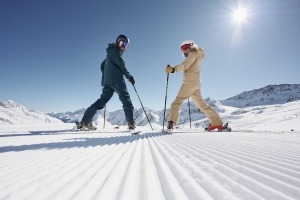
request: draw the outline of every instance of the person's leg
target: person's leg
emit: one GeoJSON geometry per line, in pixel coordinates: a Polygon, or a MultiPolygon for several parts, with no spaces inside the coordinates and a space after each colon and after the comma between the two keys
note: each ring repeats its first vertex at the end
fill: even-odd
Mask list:
{"type": "Polygon", "coordinates": [[[104,86],[102,90],[102,93],[99,99],[89,107],[87,109],[85,112],[83,117],[82,120],[83,121],[86,123],[90,123],[92,120],[92,119],[97,111],[103,109],[106,104],[111,98],[113,96],[114,90],[108,86],[104,86]]]}
{"type": "Polygon", "coordinates": [[[194,103],[201,111],[205,113],[205,114],[208,118],[211,124],[211,126],[218,126],[223,125],[223,123],[219,115],[213,108],[206,104],[202,97],[201,93],[200,92],[200,86],[199,89],[195,91],[193,95],[192,94],[192,99],[194,103]]]}
{"type": "Polygon", "coordinates": [[[168,121],[172,121],[175,123],[177,123],[178,119],[179,119],[180,109],[184,101],[191,96],[194,92],[196,88],[194,85],[187,84],[183,84],[177,95],[175,100],[174,101],[171,105],[168,118],[168,121]]]}
{"type": "Polygon", "coordinates": [[[125,83],[121,83],[121,84],[111,86],[114,90],[119,96],[120,101],[122,102],[123,108],[125,115],[126,118],[128,122],[132,120],[133,120],[133,114],[134,108],[131,100],[125,83]]]}

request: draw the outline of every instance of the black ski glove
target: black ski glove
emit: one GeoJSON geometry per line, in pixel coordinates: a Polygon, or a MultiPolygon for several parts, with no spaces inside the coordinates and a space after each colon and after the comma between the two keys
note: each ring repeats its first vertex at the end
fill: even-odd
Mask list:
{"type": "Polygon", "coordinates": [[[132,84],[133,86],[135,83],[135,81],[133,77],[131,76],[129,80],[132,84]]]}

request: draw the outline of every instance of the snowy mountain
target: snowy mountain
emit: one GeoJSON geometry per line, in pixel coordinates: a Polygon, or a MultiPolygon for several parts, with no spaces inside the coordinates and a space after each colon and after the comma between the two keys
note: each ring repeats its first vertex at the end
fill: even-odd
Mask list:
{"type": "Polygon", "coordinates": [[[0,102],[0,125],[11,124],[32,124],[53,123],[62,123],[62,121],[56,118],[50,116],[42,112],[37,111],[30,109],[29,109],[10,100],[6,100],[8,101],[0,102]]]}
{"type": "MultiPolygon", "coordinates": [[[[81,120],[86,109],[87,108],[83,108],[74,112],[51,113],[46,113],[50,116],[55,117],[61,120],[66,123],[74,123],[81,120]]],[[[119,110],[112,112],[106,110],[105,114],[106,122],[104,122],[109,124],[116,125],[127,125],[127,121],[124,114],[123,110],[119,110]]],[[[142,108],[139,108],[134,110],[134,118],[136,121],[136,125],[140,125],[142,126],[148,123],[147,119],[142,108]]],[[[145,110],[150,121],[154,123],[159,123],[160,117],[157,111],[146,108],[145,109],[145,110]]],[[[93,123],[97,125],[103,124],[104,116],[104,110],[99,110],[95,115],[93,119],[93,123]]]]}
{"type": "MultiPolygon", "coordinates": [[[[75,111],[75,112],[56,113],[46,113],[49,115],[57,118],[61,120],[66,123],[75,123],[76,121],[80,121],[83,115],[86,108],[75,111]]],[[[106,123],[113,125],[127,125],[127,121],[124,114],[123,110],[119,110],[112,112],[106,111],[106,123]]],[[[162,125],[163,123],[164,110],[158,111],[146,108],[145,109],[150,122],[162,125]]],[[[137,126],[144,126],[148,124],[148,120],[142,108],[134,109],[134,118],[137,126]]],[[[206,117],[202,111],[196,107],[196,105],[192,102],[190,102],[190,110],[192,121],[202,119],[206,117]]],[[[189,121],[189,116],[188,101],[182,105],[179,119],[178,124],[183,124],[189,121]]],[[[221,113],[225,112],[225,108],[220,102],[210,98],[205,98],[205,102],[214,108],[217,112],[221,113]]],[[[104,123],[104,111],[100,109],[96,114],[93,119],[93,124],[100,125],[104,123]]],[[[168,116],[169,108],[166,111],[166,120],[168,116]]]]}
{"type": "Polygon", "coordinates": [[[241,108],[253,106],[266,105],[282,104],[285,103],[300,100],[300,84],[281,84],[279,85],[269,85],[265,87],[258,89],[253,90],[244,92],[233,97],[227,99],[223,101],[220,101],[223,105],[232,106],[241,108]]]}
{"type": "MultiPolygon", "coordinates": [[[[55,112],[45,113],[52,117],[59,119],[63,122],[68,123],[74,123],[78,121],[80,121],[83,116],[85,111],[86,111],[86,108],[82,108],[82,109],[77,110],[73,112],[67,111],[69,112],[55,112]]],[[[100,112],[102,112],[101,110],[100,112]]]]}
{"type": "MultiPolygon", "coordinates": [[[[222,101],[217,101],[209,97],[205,99],[205,102],[215,109],[220,114],[226,123],[226,119],[231,119],[231,117],[254,112],[254,113],[263,112],[267,105],[278,105],[299,100],[300,100],[300,84],[283,84],[279,85],[270,85],[259,89],[248,91],[222,101]]],[[[45,114],[40,112],[34,111],[17,104],[12,101],[8,101],[1,103],[0,112],[0,124],[11,124],[34,123],[51,123],[56,118],[66,123],[74,123],[81,120],[86,108],[79,109],[74,112],[48,113],[45,114]],[[33,115],[33,113],[38,113],[40,114],[33,115]],[[33,116],[40,116],[34,118],[33,116]]],[[[190,112],[188,106],[188,102],[185,102],[181,108],[180,117],[177,125],[185,124],[189,122],[189,112],[191,115],[191,121],[198,124],[194,126],[203,126],[208,123],[205,116],[203,112],[195,106],[195,105],[190,99],[190,112]],[[200,124],[199,120],[202,120],[200,124]]],[[[106,125],[127,125],[127,123],[123,110],[119,110],[112,112],[106,110],[105,117],[106,121],[105,122],[106,125]]],[[[151,123],[161,125],[163,126],[164,110],[157,111],[149,108],[144,108],[151,123]]],[[[142,126],[148,125],[148,120],[142,108],[134,109],[134,118],[137,126],[142,126]]],[[[104,110],[99,110],[93,118],[93,123],[97,125],[103,125],[104,121],[104,110]]],[[[169,109],[167,109],[165,119],[168,117],[169,109]]]]}
{"type": "MultiPolygon", "coordinates": [[[[295,101],[300,100],[300,84],[282,84],[280,85],[269,85],[265,87],[245,92],[222,101],[217,101],[209,97],[205,99],[205,102],[215,109],[216,111],[224,116],[241,114],[246,112],[250,112],[252,107],[255,107],[252,109],[261,109],[256,106],[261,106],[282,104],[295,101]],[[243,109],[248,108],[250,109],[243,109]]],[[[106,123],[109,123],[113,125],[123,125],[127,124],[123,110],[118,110],[113,112],[106,111],[106,123]]],[[[57,114],[47,113],[51,116],[56,117],[65,122],[69,122],[73,123],[81,119],[85,109],[84,109],[73,112],[61,113],[57,114]]],[[[151,123],[155,123],[161,125],[163,124],[163,120],[164,110],[158,111],[146,108],[145,109],[151,123]]],[[[206,118],[206,117],[202,111],[196,107],[194,103],[190,100],[190,105],[191,121],[197,121],[206,118]]],[[[134,109],[134,117],[137,125],[142,126],[147,125],[148,121],[142,109],[134,109]]],[[[177,125],[186,124],[189,120],[189,115],[188,102],[185,102],[181,108],[180,117],[177,125]]],[[[94,123],[98,125],[103,124],[103,111],[98,111],[93,120],[94,123]]],[[[200,127],[209,122],[205,120],[204,124],[199,124],[200,127]]],[[[166,120],[168,116],[169,108],[166,111],[166,120]]]]}

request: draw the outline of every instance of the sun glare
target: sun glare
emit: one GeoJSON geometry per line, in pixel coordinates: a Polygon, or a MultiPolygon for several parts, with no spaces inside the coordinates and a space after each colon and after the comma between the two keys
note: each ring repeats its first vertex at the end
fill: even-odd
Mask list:
{"type": "Polygon", "coordinates": [[[245,19],[247,14],[245,9],[240,9],[236,10],[233,14],[233,17],[234,21],[235,21],[239,23],[243,22],[245,19]]]}

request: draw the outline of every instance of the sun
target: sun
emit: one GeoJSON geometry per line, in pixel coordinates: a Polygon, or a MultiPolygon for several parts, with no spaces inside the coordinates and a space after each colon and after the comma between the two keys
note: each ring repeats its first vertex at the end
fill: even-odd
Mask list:
{"type": "Polygon", "coordinates": [[[247,14],[246,10],[241,8],[237,9],[233,14],[233,18],[235,22],[240,23],[244,21],[245,21],[247,14]]]}

